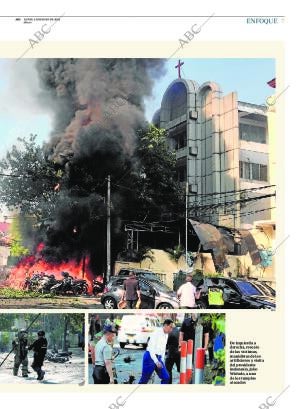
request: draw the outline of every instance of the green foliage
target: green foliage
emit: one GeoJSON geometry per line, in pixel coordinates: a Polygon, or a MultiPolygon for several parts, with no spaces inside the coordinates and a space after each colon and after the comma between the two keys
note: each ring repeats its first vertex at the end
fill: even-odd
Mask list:
{"type": "MultiPolygon", "coordinates": [[[[51,161],[46,156],[44,147],[37,145],[35,134],[28,138],[19,138],[18,146],[14,145],[4,159],[0,160],[0,171],[10,176],[0,178],[0,194],[5,205],[11,208],[18,208],[23,214],[35,216],[38,222],[55,219],[55,211],[59,202],[66,200],[66,191],[62,188],[67,186],[72,196],[85,197],[95,194],[105,195],[105,180],[101,179],[95,170],[90,168],[88,161],[78,164],[72,163],[72,176],[66,173],[64,169],[51,161]],[[58,183],[63,186],[60,191],[54,189],[58,183]]],[[[122,213],[137,220],[142,218],[155,219],[176,210],[177,212],[183,209],[182,205],[183,193],[180,185],[176,180],[176,155],[169,150],[166,144],[166,132],[151,125],[146,129],[138,131],[135,154],[137,164],[133,167],[130,161],[125,165],[126,175],[120,186],[116,186],[122,195],[122,213]]],[[[112,212],[120,213],[119,207],[113,207],[112,212]]],[[[16,245],[16,254],[23,250],[16,245]]],[[[101,172],[106,175],[106,168],[101,172]]],[[[94,216],[99,219],[99,214],[94,216]]]]}
{"type": "Polygon", "coordinates": [[[198,269],[196,269],[193,273],[193,282],[194,284],[198,284],[199,282],[203,277],[203,271],[198,269]]]}
{"type": "Polygon", "coordinates": [[[7,287],[8,288],[0,288],[0,298],[14,299],[33,298],[53,298],[53,294],[42,294],[38,292],[24,290],[20,289],[16,289],[7,287]]]}
{"type": "MultiPolygon", "coordinates": [[[[106,195],[106,175],[111,174],[112,192],[111,221],[112,225],[112,255],[113,259],[124,247],[124,233],[120,225],[120,220],[133,220],[149,222],[170,219],[181,214],[184,209],[184,193],[176,178],[176,158],[175,153],[170,152],[166,143],[166,132],[151,125],[146,129],[137,131],[135,149],[132,155],[127,157],[119,148],[114,151],[111,159],[95,151],[93,160],[76,160],[71,156],[67,166],[52,162],[46,153],[46,148],[37,144],[35,135],[19,139],[18,146],[14,146],[0,162],[0,172],[9,176],[0,178],[0,195],[7,208],[16,208],[24,215],[34,216],[36,233],[45,240],[46,248],[43,254],[46,258],[54,260],[66,257],[79,259],[86,254],[91,254],[91,262],[102,263],[99,249],[103,249],[106,238],[106,207],[104,199],[106,195]],[[57,245],[63,238],[63,245],[57,245]],[[74,235],[74,225],[78,229],[74,235]]],[[[27,253],[22,234],[14,239],[12,249],[13,256],[27,253]]],[[[98,270],[104,266],[92,266],[98,270]]]]}
{"type": "Polygon", "coordinates": [[[18,146],[14,145],[11,150],[7,152],[6,157],[0,161],[0,172],[13,176],[0,177],[0,193],[2,200],[8,208],[13,209],[17,207],[22,213],[26,214],[35,215],[38,219],[49,216],[55,205],[56,199],[56,195],[53,189],[60,177],[55,169],[54,163],[47,160],[43,148],[36,143],[36,135],[30,135],[29,139],[23,138],[18,138],[18,146]]]}
{"type": "Polygon", "coordinates": [[[218,375],[214,377],[213,382],[214,385],[219,385],[224,386],[225,384],[225,376],[222,376],[218,375]]]}
{"type": "Polygon", "coordinates": [[[1,336],[0,337],[0,341],[1,347],[7,348],[9,345],[10,337],[8,332],[2,332],[1,336]]]}
{"type": "Polygon", "coordinates": [[[204,277],[212,278],[219,277],[220,277],[220,273],[216,272],[205,273],[204,271],[204,277]]]}
{"type": "Polygon", "coordinates": [[[11,224],[10,231],[11,240],[10,251],[10,255],[16,257],[24,256],[28,254],[30,250],[23,246],[22,241],[23,243],[22,238],[20,225],[20,221],[19,216],[16,216],[13,220],[11,224]]]}
{"type": "Polygon", "coordinates": [[[166,131],[163,129],[159,129],[150,124],[148,129],[138,132],[136,154],[139,159],[140,163],[139,169],[134,182],[133,179],[133,185],[137,193],[137,207],[144,215],[148,215],[153,218],[169,217],[174,212],[181,213],[184,208],[184,193],[180,185],[176,179],[176,153],[170,151],[166,142],[166,131]]]}
{"type": "Polygon", "coordinates": [[[23,327],[28,328],[30,325],[29,334],[29,342],[33,342],[36,337],[37,330],[44,329],[49,345],[49,349],[55,345],[61,349],[63,346],[63,338],[73,334],[81,333],[84,323],[84,314],[61,314],[40,314],[37,318],[37,314],[27,313],[17,314],[19,313],[13,313],[9,314],[0,314],[0,332],[2,332],[2,337],[1,344],[3,347],[3,331],[6,335],[5,336],[9,338],[9,334],[16,332],[23,327]],[[65,325],[67,321],[67,328],[65,325]]]}
{"type": "Polygon", "coordinates": [[[5,314],[0,314],[0,332],[2,332],[9,331],[11,328],[11,315],[5,314]]]}
{"type": "Polygon", "coordinates": [[[179,244],[172,249],[169,248],[165,251],[169,254],[169,258],[177,263],[178,263],[179,260],[181,256],[185,253],[185,249],[179,244]]]}

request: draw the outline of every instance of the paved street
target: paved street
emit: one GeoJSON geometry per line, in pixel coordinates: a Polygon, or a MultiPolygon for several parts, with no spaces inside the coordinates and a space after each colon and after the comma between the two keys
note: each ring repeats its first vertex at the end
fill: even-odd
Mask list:
{"type": "MultiPolygon", "coordinates": [[[[45,360],[43,368],[46,373],[43,381],[37,381],[37,376],[30,366],[33,360],[32,353],[29,353],[29,374],[28,378],[22,378],[21,369],[20,367],[18,376],[13,376],[14,355],[11,354],[0,369],[0,383],[27,384],[81,384],[84,380],[84,351],[78,348],[75,349],[69,349],[73,354],[72,358],[67,363],[55,363],[45,360]]],[[[7,353],[0,353],[0,363],[6,357],[7,353]]]]}

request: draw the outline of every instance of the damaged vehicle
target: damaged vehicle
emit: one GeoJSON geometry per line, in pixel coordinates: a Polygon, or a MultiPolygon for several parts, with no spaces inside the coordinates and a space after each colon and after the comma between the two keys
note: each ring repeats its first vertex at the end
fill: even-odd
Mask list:
{"type": "MultiPolygon", "coordinates": [[[[141,294],[141,309],[174,309],[179,308],[179,301],[175,292],[163,283],[157,280],[150,280],[142,278],[138,278],[141,294]]],[[[105,309],[117,309],[123,293],[123,288],[124,282],[128,277],[120,277],[116,276],[111,278],[104,290],[104,292],[101,298],[101,302],[105,309]]]]}

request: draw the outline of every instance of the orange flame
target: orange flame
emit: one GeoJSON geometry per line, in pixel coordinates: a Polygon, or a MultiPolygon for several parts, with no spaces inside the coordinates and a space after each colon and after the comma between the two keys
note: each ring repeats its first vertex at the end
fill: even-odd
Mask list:
{"type": "Polygon", "coordinates": [[[73,260],[57,263],[49,263],[44,260],[39,253],[44,248],[44,244],[40,243],[37,247],[36,254],[25,257],[13,268],[5,284],[10,287],[19,289],[23,287],[26,278],[31,278],[34,273],[43,273],[47,275],[53,274],[57,280],[61,280],[63,278],[61,274],[63,272],[67,272],[75,279],[86,279],[88,286],[88,292],[92,293],[92,283],[94,276],[92,272],[89,268],[89,259],[87,256],[85,262],[82,260],[78,263],[73,260]]]}

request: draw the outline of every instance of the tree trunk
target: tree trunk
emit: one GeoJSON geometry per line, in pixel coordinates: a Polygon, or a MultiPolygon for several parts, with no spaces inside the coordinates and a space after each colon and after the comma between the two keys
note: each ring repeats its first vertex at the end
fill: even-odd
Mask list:
{"type": "Polygon", "coordinates": [[[69,340],[68,339],[68,335],[69,319],[68,315],[67,313],[65,317],[64,328],[63,345],[63,352],[68,352],[68,344],[69,340]]]}

